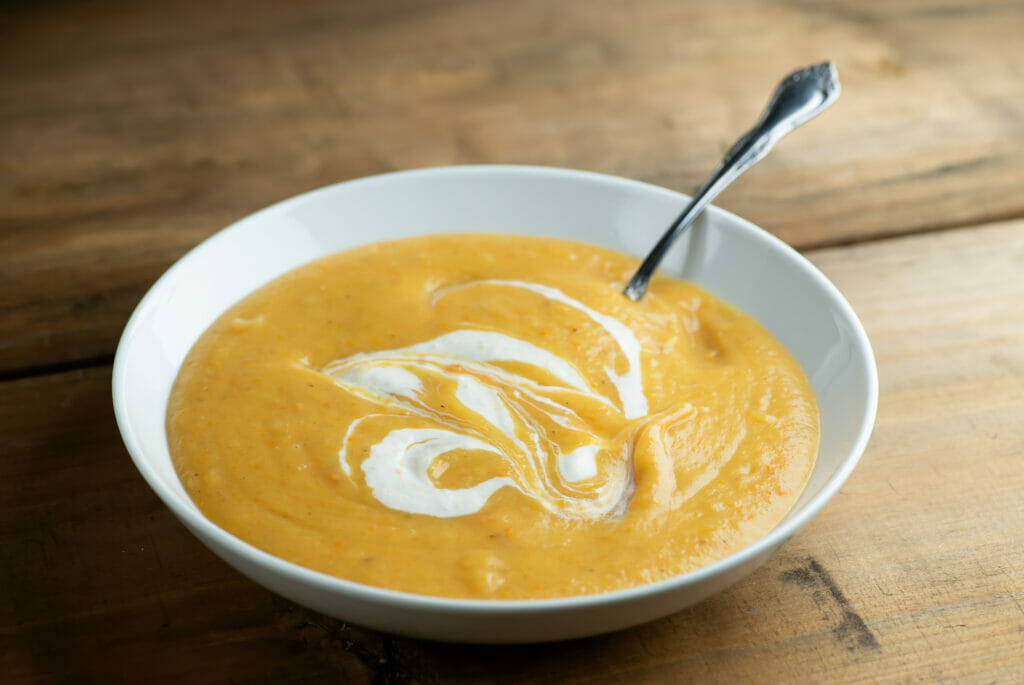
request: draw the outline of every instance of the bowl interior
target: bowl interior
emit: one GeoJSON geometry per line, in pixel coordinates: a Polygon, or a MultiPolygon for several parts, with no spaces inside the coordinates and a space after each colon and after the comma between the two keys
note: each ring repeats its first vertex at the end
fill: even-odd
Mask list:
{"type": "MultiPolygon", "coordinates": [[[[173,470],[164,431],[165,410],[170,388],[182,361],[194,341],[221,312],[249,292],[290,269],[321,256],[361,244],[428,233],[487,232],[561,237],[605,246],[642,257],[685,204],[684,195],[634,181],[582,172],[544,168],[495,166],[439,168],[373,177],[316,190],[262,210],[219,232],[186,255],[159,280],[141,302],[125,330],[114,363],[114,400],[119,426],[135,464],[159,496],[193,529],[208,524],[191,502],[173,470]]],[[[690,279],[754,317],[786,346],[807,373],[819,403],[822,434],[819,458],[808,486],[789,518],[759,548],[779,544],[828,501],[852,469],[865,445],[874,417],[877,387],[874,363],[864,332],[848,304],[813,266],[773,236],[722,210],[711,207],[670,252],[662,267],[666,273],[690,279]]]]}

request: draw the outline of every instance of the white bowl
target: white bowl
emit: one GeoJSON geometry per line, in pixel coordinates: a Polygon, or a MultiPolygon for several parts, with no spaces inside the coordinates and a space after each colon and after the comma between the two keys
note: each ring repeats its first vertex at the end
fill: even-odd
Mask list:
{"type": "Polygon", "coordinates": [[[869,342],[853,311],[833,285],[803,257],[773,236],[742,219],[711,206],[662,263],[665,272],[690,279],[753,316],[785,345],[809,377],[819,404],[821,420],[820,454],[807,488],[787,519],[762,539],[721,561],[663,582],[603,594],[554,599],[510,601],[450,599],[391,591],[339,579],[295,565],[255,548],[208,521],[188,497],[172,466],[165,433],[165,410],[172,381],[192,343],[229,305],[278,275],[318,257],[366,243],[428,233],[464,231],[539,235],[575,239],[642,257],[687,201],[682,194],[630,180],[571,170],[509,166],[472,166],[430,169],[382,175],[326,187],[271,206],[224,229],[196,247],[164,274],[139,303],[121,338],[113,368],[113,401],[120,431],[137,468],[166,506],[208,547],[249,578],[305,606],[334,617],[384,631],[438,640],[495,643],[533,642],[572,638],[620,629],[671,614],[730,585],[756,569],[824,506],[850,474],[868,441],[877,405],[877,375],[869,342]]]}

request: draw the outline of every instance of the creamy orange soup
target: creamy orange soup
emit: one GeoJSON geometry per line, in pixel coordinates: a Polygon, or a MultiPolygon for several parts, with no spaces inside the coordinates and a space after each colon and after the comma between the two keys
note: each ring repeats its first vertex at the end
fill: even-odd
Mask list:
{"type": "Polygon", "coordinates": [[[640,303],[631,302],[619,292],[638,264],[632,258],[580,243],[514,236],[456,235],[425,237],[366,246],[319,260],[277,279],[231,308],[194,344],[173,387],[166,421],[174,465],[191,498],[210,520],[261,549],[310,568],[366,584],[430,595],[481,598],[538,598],[603,592],[665,579],[722,558],[761,537],[785,517],[807,481],[818,449],[818,417],[813,395],[795,360],[753,320],[688,282],[657,278],[640,303]]]}

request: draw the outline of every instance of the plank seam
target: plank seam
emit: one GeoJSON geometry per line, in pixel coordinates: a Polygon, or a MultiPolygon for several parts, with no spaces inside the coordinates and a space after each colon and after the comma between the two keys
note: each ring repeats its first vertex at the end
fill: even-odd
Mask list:
{"type": "Polygon", "coordinates": [[[114,358],[114,354],[104,354],[88,357],[45,364],[32,365],[18,368],[0,370],[0,383],[50,375],[54,375],[73,371],[89,369],[112,365],[114,358]]]}
{"type": "Polygon", "coordinates": [[[793,245],[799,252],[806,252],[824,249],[849,247],[904,238],[986,226],[1001,223],[1024,219],[1024,211],[1018,211],[994,216],[981,218],[967,222],[958,222],[938,223],[910,229],[884,229],[864,235],[833,238],[793,245]]]}

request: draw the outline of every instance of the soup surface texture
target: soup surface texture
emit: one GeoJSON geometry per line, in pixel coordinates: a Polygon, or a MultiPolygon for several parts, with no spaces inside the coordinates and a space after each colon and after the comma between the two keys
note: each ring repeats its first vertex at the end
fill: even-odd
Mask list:
{"type": "Polygon", "coordinates": [[[637,266],[636,260],[593,246],[551,239],[449,234],[370,245],[328,257],[290,272],[247,297],[220,317],[192,347],[172,390],[166,421],[173,463],[190,497],[210,520],[261,549],[301,565],[354,581],[413,593],[472,598],[537,598],[595,593],[662,580],[722,558],[759,538],[785,517],[810,476],[818,446],[818,415],[812,391],[794,359],[753,320],[688,282],[657,278],[640,303],[631,302],[619,292],[637,266]]]}

